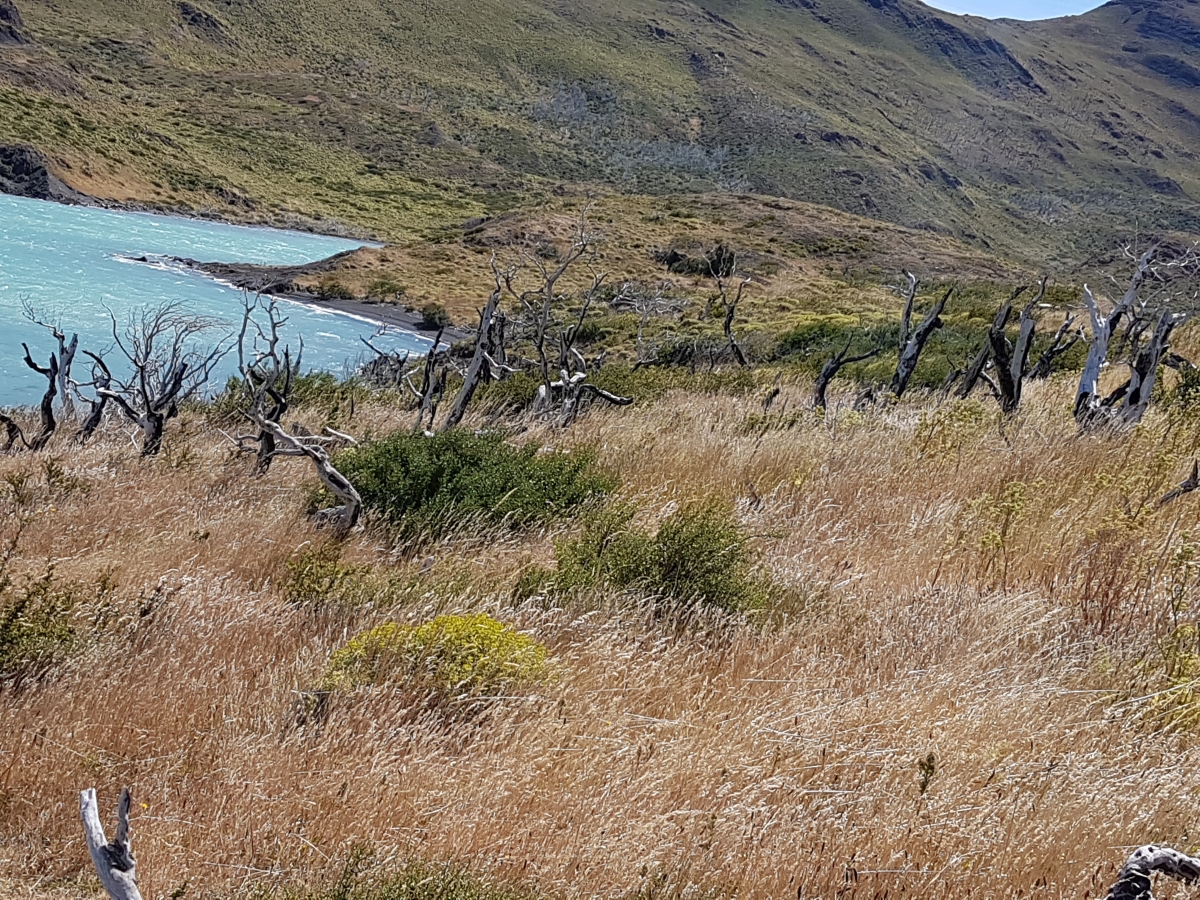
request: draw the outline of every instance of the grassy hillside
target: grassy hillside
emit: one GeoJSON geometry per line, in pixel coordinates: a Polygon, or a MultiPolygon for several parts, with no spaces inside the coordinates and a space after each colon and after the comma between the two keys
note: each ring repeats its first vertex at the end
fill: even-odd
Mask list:
{"type": "Polygon", "coordinates": [[[393,239],[593,186],[634,194],[748,192],[804,200],[960,238],[1029,261],[1074,257],[1132,227],[1196,231],[1193,96],[1195,12],[1165,0],[1134,8],[1115,4],[1076,20],[1035,24],[991,23],[940,14],[910,0],[872,3],[850,0],[571,4],[546,1],[384,4],[376,0],[237,3],[98,0],[60,4],[18,0],[25,38],[0,44],[0,141],[32,143],[51,154],[68,183],[101,196],[214,209],[238,217],[331,219],[393,239]]]}

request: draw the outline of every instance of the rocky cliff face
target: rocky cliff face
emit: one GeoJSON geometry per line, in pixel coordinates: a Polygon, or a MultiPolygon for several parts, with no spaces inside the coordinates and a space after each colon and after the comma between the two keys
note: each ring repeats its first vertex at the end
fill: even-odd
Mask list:
{"type": "Polygon", "coordinates": [[[7,44],[20,44],[29,43],[29,39],[25,31],[24,25],[19,12],[12,0],[0,0],[0,45],[7,44]]]}
{"type": "Polygon", "coordinates": [[[0,193],[24,197],[84,205],[89,205],[91,201],[89,197],[74,190],[49,171],[45,158],[31,147],[19,146],[0,146],[0,193]]]}

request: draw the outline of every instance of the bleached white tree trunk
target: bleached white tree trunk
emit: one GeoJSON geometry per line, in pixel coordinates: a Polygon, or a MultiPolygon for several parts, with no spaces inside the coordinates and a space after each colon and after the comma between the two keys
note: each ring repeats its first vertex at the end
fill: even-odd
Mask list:
{"type": "Polygon", "coordinates": [[[142,900],[136,881],[136,862],[132,854],[129,833],[129,815],[131,800],[129,789],[123,789],[118,805],[118,823],[115,835],[111,842],[107,840],[100,818],[95,789],[89,788],[80,793],[80,810],[85,838],[92,861],[102,884],[112,900],[142,900]]]}

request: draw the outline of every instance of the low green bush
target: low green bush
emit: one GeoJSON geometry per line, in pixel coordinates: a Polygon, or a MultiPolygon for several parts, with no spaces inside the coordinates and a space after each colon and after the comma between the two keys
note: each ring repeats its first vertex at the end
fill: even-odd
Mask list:
{"type": "Polygon", "coordinates": [[[374,511],[405,536],[437,535],[473,520],[522,526],[567,516],[588,502],[612,492],[617,479],[599,469],[595,452],[589,449],[542,452],[537,445],[511,446],[500,434],[479,434],[459,428],[429,436],[405,432],[341,452],[336,460],[340,471],[356,486],[366,509],[374,511]]]}
{"type": "Polygon", "coordinates": [[[372,571],[370,567],[348,564],[342,561],[340,547],[337,543],[302,551],[287,561],[282,587],[286,600],[294,605],[307,607],[354,606],[363,600],[365,583],[372,571]]]}
{"type": "Polygon", "coordinates": [[[606,584],[621,588],[632,588],[687,605],[701,604],[729,611],[745,611],[761,606],[770,595],[770,584],[754,574],[756,559],[747,534],[735,518],[731,506],[718,500],[687,505],[666,518],[653,536],[632,524],[637,509],[628,503],[614,504],[590,514],[579,537],[558,542],[555,548],[556,572],[533,569],[524,575],[517,589],[531,594],[550,587],[566,591],[606,584]]]}
{"type": "Polygon", "coordinates": [[[441,303],[431,302],[422,306],[420,312],[422,317],[421,326],[426,329],[433,330],[451,325],[451,319],[445,307],[441,303]]]}
{"type": "Polygon", "coordinates": [[[319,298],[326,300],[343,300],[354,299],[354,294],[351,288],[333,276],[326,276],[320,280],[317,290],[319,298]]]}
{"type": "Polygon", "coordinates": [[[429,691],[448,699],[466,695],[495,695],[516,687],[544,682],[549,676],[546,648],[534,639],[485,614],[468,615],[443,615],[416,627],[389,622],[357,635],[332,654],[323,683],[324,690],[350,689],[366,685],[402,680],[418,691],[429,691]]]}
{"type": "Polygon", "coordinates": [[[328,883],[314,888],[265,891],[257,895],[258,900],[539,900],[543,896],[523,887],[493,881],[460,866],[437,864],[415,859],[408,860],[398,865],[377,860],[368,848],[355,848],[340,874],[328,883]]]}
{"type": "Polygon", "coordinates": [[[59,580],[53,565],[49,565],[41,575],[25,579],[20,585],[8,572],[9,555],[0,560],[0,683],[39,674],[77,652],[93,636],[101,631],[111,616],[115,584],[107,573],[91,585],[59,580]]]}

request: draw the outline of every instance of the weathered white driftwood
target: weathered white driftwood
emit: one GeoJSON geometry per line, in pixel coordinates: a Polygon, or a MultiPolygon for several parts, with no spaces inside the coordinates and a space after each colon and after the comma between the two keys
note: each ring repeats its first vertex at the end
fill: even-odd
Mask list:
{"type": "Polygon", "coordinates": [[[112,900],[142,900],[136,881],[136,862],[132,854],[129,833],[129,815],[131,799],[128,787],[122,791],[118,805],[118,823],[115,835],[111,842],[107,840],[100,818],[96,793],[94,789],[90,788],[80,792],[80,810],[85,838],[92,861],[102,884],[112,900]]]}
{"type": "Polygon", "coordinates": [[[1134,851],[1122,868],[1117,880],[1108,893],[1107,900],[1153,900],[1152,886],[1150,877],[1155,871],[1186,883],[1200,882],[1200,860],[1171,849],[1154,845],[1145,845],[1134,851]]]}

